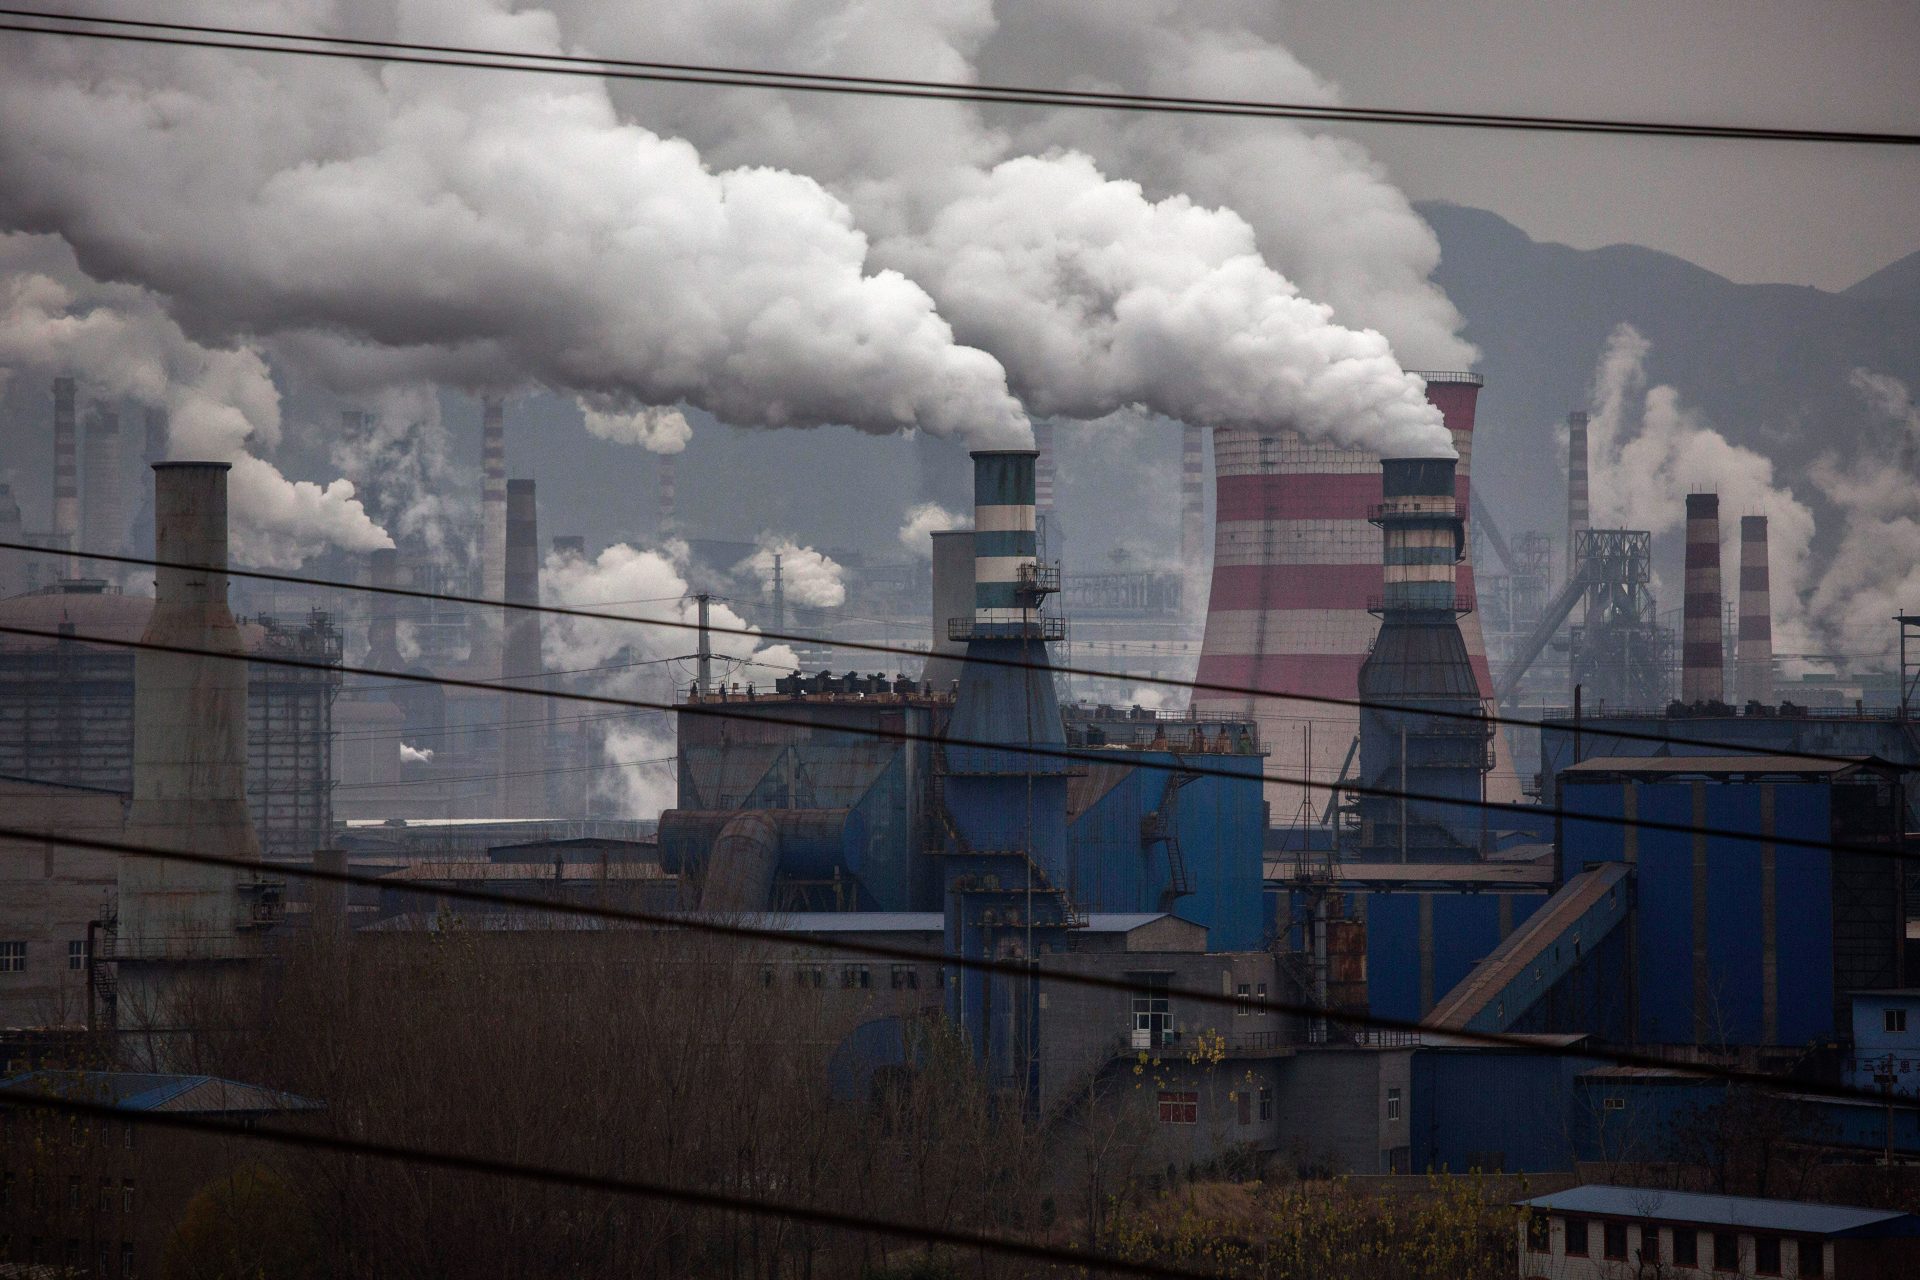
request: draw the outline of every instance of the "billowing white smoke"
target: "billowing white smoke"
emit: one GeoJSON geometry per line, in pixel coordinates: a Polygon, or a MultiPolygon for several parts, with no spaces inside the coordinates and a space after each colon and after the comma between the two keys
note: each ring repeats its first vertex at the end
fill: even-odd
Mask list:
{"type": "Polygon", "coordinates": [[[350,481],[336,480],[326,485],[290,480],[258,453],[273,451],[281,436],[280,397],[261,354],[253,346],[210,347],[191,340],[167,314],[153,294],[136,286],[99,284],[80,274],[67,247],[49,236],[0,235],[0,368],[32,376],[75,375],[95,394],[132,399],[169,409],[168,455],[174,459],[230,462],[229,495],[235,557],[257,564],[289,567],[330,545],[358,553],[392,545],[387,535],[369,518],[350,481]]]}
{"type": "MultiPolygon", "coordinates": [[[[783,427],[838,423],[880,433],[912,426],[989,445],[1023,444],[1029,433],[994,358],[958,344],[923,288],[896,272],[868,268],[868,242],[846,206],[809,177],[767,168],[708,169],[693,146],[618,119],[601,82],[593,81],[13,38],[0,100],[0,227],[30,226],[64,235],[90,271],[155,288],[197,336],[317,334],[337,361],[351,348],[388,379],[487,388],[508,376],[597,398],[596,407],[694,404],[733,424],[783,427]]],[[[358,33],[386,26],[401,39],[564,52],[552,14],[503,12],[499,0],[396,0],[389,18],[377,5],[259,4],[247,16],[261,27],[358,33]]]]}
{"type": "Polygon", "coordinates": [[[434,758],[435,752],[432,748],[416,748],[408,744],[402,743],[399,749],[400,758],[403,763],[419,763],[426,764],[431,763],[434,758]]]}
{"type": "Polygon", "coordinates": [[[936,532],[944,532],[966,527],[970,522],[969,518],[952,512],[935,502],[928,501],[910,507],[897,533],[898,540],[910,553],[922,559],[931,559],[932,553],[931,535],[936,532]]]}
{"type": "Polygon", "coordinates": [[[441,417],[439,401],[432,388],[395,386],[378,391],[368,402],[365,421],[358,430],[333,433],[329,447],[330,461],[355,484],[356,491],[393,537],[416,539],[437,557],[446,557],[473,521],[472,486],[463,483],[450,455],[448,434],[441,417]]]}
{"type": "Polygon", "coordinates": [[[578,399],[587,431],[596,437],[616,443],[636,445],[656,454],[675,454],[683,451],[691,436],[691,428],[682,412],[674,407],[646,406],[632,410],[596,407],[590,400],[578,399]]]}
{"type": "MultiPolygon", "coordinates": [[[[548,670],[583,673],[594,692],[664,703],[693,679],[698,613],[685,574],[687,547],[677,542],[656,550],[616,544],[593,558],[550,554],[542,570],[543,602],[634,618],[632,623],[550,616],[545,623],[543,649],[548,670]]],[[[602,734],[603,756],[607,762],[652,760],[673,755],[674,733],[670,716],[656,712],[617,713],[594,725],[602,734]]],[[[786,646],[760,646],[753,636],[711,633],[715,680],[765,683],[797,666],[795,655],[786,646]]],[[[629,817],[655,817],[672,799],[672,774],[653,767],[604,768],[593,784],[616,801],[629,817]]],[[[710,605],[710,624],[717,628],[751,630],[739,615],[718,601],[710,605]]]]}
{"type": "Polygon", "coordinates": [[[1591,524],[1597,528],[1631,528],[1669,534],[1685,525],[1685,496],[1691,492],[1717,492],[1720,497],[1723,585],[1730,592],[1737,589],[1739,516],[1766,515],[1769,521],[1770,587],[1776,652],[1806,652],[1809,630],[1801,595],[1807,584],[1814,519],[1811,510],[1775,481],[1769,458],[1732,443],[1681,403],[1678,391],[1668,385],[1646,387],[1645,362],[1651,344],[1629,324],[1615,328],[1596,372],[1589,427],[1591,524]]]}
{"type": "Polygon", "coordinates": [[[846,596],[843,566],[812,547],[802,546],[790,539],[764,532],[758,540],[758,550],[735,566],[735,574],[750,575],[758,582],[763,595],[770,594],[774,580],[774,559],[778,554],[785,598],[791,604],[815,608],[834,608],[843,604],[846,596]]]}
{"type": "Polygon", "coordinates": [[[1838,652],[1884,661],[1892,656],[1898,637],[1890,618],[1911,611],[1920,599],[1920,413],[1906,384],[1896,378],[1856,368],[1849,381],[1868,407],[1869,423],[1851,460],[1825,455],[1811,469],[1812,480],[1842,513],[1844,523],[1839,543],[1811,599],[1810,610],[1824,639],[1838,652]]]}
{"type": "Polygon", "coordinates": [[[1454,454],[1450,436],[1417,378],[1402,371],[1383,335],[1336,325],[1329,306],[1307,300],[1261,258],[1251,226],[1230,210],[1200,208],[1183,195],[1150,202],[1136,183],[1109,180],[1084,156],[1068,154],[1008,159],[933,216],[925,234],[893,243],[889,255],[926,283],[963,339],[998,353],[1023,401],[1037,414],[1095,419],[1133,404],[1198,426],[1259,428],[1284,423],[1309,436],[1394,456],[1454,454]]]}

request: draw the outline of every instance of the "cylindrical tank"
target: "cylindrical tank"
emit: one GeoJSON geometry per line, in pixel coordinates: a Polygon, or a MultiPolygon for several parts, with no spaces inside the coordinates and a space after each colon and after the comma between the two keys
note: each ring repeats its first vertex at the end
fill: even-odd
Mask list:
{"type": "Polygon", "coordinates": [[[1683,613],[1683,655],[1681,701],[1689,704],[1724,699],[1721,556],[1717,493],[1695,493],[1686,496],[1685,591],[1683,613]]]}

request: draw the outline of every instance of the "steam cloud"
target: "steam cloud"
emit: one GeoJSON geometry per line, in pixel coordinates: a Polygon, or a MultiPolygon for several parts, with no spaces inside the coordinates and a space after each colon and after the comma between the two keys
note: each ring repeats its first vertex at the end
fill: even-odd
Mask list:
{"type": "Polygon", "coordinates": [[[931,559],[932,553],[931,535],[936,532],[943,532],[965,527],[969,522],[968,518],[950,511],[935,502],[930,501],[917,504],[909,508],[897,534],[899,542],[912,554],[922,559],[931,559]]]}
{"type": "Polygon", "coordinates": [[[1738,565],[1738,516],[1765,514],[1769,520],[1770,583],[1775,645],[1780,652],[1806,652],[1810,624],[1801,598],[1810,572],[1809,555],[1814,529],[1813,512],[1787,489],[1776,485],[1770,459],[1732,443],[1681,402],[1678,391],[1668,385],[1646,387],[1645,362],[1651,344],[1629,324],[1615,327],[1596,372],[1589,430],[1592,523],[1595,527],[1632,528],[1667,534],[1684,526],[1687,493],[1716,491],[1721,497],[1723,565],[1738,565]]]}
{"type": "Polygon", "coordinates": [[[774,556],[780,555],[784,596],[790,603],[813,608],[833,608],[845,603],[844,568],[831,558],[811,547],[801,546],[791,539],[762,533],[757,550],[734,568],[736,573],[749,574],[756,579],[763,594],[770,593],[774,579],[774,556]]]}
{"type": "Polygon", "coordinates": [[[1810,609],[1821,633],[1838,651],[1886,660],[1893,656],[1897,635],[1889,620],[1896,614],[1909,612],[1920,597],[1920,412],[1907,385],[1898,378],[1855,368],[1849,381],[1868,409],[1869,421],[1853,459],[1823,456],[1810,471],[1814,482],[1841,511],[1844,523],[1838,547],[1811,598],[1810,609]]]}
{"type": "Polygon", "coordinates": [[[691,437],[691,428],[682,412],[676,408],[647,406],[636,410],[602,409],[584,399],[578,403],[584,415],[584,424],[591,435],[614,442],[636,445],[656,454],[682,453],[691,437]]]}
{"type": "Polygon", "coordinates": [[[136,286],[98,284],[79,274],[67,249],[48,236],[0,235],[0,368],[41,377],[72,372],[95,393],[163,406],[168,410],[170,458],[228,462],[234,549],[240,559],[271,566],[291,566],[327,544],[355,552],[393,545],[385,532],[369,518],[350,481],[340,479],[325,485],[290,480],[255,451],[270,452],[281,439],[280,397],[259,350],[244,345],[223,349],[196,343],[164,312],[156,296],[136,286]]]}

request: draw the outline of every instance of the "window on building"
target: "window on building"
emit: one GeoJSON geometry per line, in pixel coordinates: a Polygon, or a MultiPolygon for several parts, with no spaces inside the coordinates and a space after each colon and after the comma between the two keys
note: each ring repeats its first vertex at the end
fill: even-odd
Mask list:
{"type": "Polygon", "coordinates": [[[1817,1239],[1802,1239],[1797,1242],[1798,1264],[1799,1276],[1811,1278],[1824,1276],[1824,1249],[1823,1242],[1817,1239]]]}
{"type": "Polygon", "coordinates": [[[1236,1093],[1237,1113],[1237,1120],[1240,1125],[1247,1125],[1252,1123],[1252,1097],[1249,1091],[1242,1089],[1236,1093]]]}
{"type": "Polygon", "coordinates": [[[1884,1028],[1887,1033],[1904,1033],[1907,1028],[1907,1012],[1904,1008],[1898,1009],[1889,1009],[1883,1010],[1884,1016],[1884,1028]]]}
{"type": "Polygon", "coordinates": [[[891,970],[891,983],[894,990],[918,989],[918,977],[917,970],[912,964],[894,964],[891,970]]]}
{"type": "Polygon", "coordinates": [[[1273,1119],[1273,1096],[1270,1087],[1263,1085],[1258,1088],[1258,1105],[1259,1117],[1263,1122],[1273,1119]]]}
{"type": "Polygon", "coordinates": [[[1757,1274],[1774,1276],[1781,1275],[1782,1243],[1780,1237],[1768,1235],[1755,1235],[1755,1270],[1757,1274]]]}
{"type": "Polygon", "coordinates": [[[1386,1093],[1386,1120],[1391,1121],[1397,1121],[1401,1118],[1402,1100],[1402,1091],[1398,1088],[1389,1088],[1386,1093]]]}
{"type": "Polygon", "coordinates": [[[98,1182],[96,1207],[99,1212],[108,1212],[113,1206],[113,1185],[111,1179],[103,1177],[98,1182]]]}
{"type": "Polygon", "coordinates": [[[131,1121],[123,1126],[123,1144],[125,1149],[129,1151],[135,1149],[135,1126],[131,1121]]]}
{"type": "Polygon", "coordinates": [[[1603,1256],[1609,1260],[1625,1261],[1627,1255],[1627,1227],[1625,1223],[1615,1222],[1607,1222],[1602,1225],[1603,1245],[1603,1256]]]}
{"type": "Polygon", "coordinates": [[[133,1179],[123,1179],[121,1184],[122,1194],[122,1210],[127,1213],[132,1213],[135,1206],[135,1185],[133,1179]]]}
{"type": "Polygon", "coordinates": [[[1639,1261],[1644,1266],[1658,1265],[1661,1256],[1659,1227],[1644,1225],[1640,1229],[1640,1238],[1639,1261]]]}
{"type": "Polygon", "coordinates": [[[23,972],[26,964],[26,943],[22,941],[2,941],[0,945],[0,972],[23,972]]]}
{"type": "Polygon", "coordinates": [[[764,987],[771,987],[775,985],[777,977],[775,966],[767,965],[761,969],[761,979],[764,987]]]}
{"type": "Polygon", "coordinates": [[[804,988],[820,989],[824,987],[824,965],[798,965],[795,970],[795,979],[797,984],[804,988]]]}
{"type": "Polygon", "coordinates": [[[1158,1117],[1161,1124],[1196,1124],[1198,1120],[1198,1091],[1177,1091],[1163,1090],[1158,1093],[1158,1117]]]}
{"type": "Polygon", "coordinates": [[[1713,1237],[1713,1270],[1720,1272],[1737,1272],[1739,1268],[1739,1238],[1736,1232],[1714,1232],[1713,1237]]]}
{"type": "Polygon", "coordinates": [[[132,1244],[123,1242],[120,1251],[121,1259],[120,1263],[122,1280],[134,1280],[135,1275],[134,1264],[134,1252],[132,1244]]]}
{"type": "Polygon", "coordinates": [[[1673,1264],[1678,1267],[1696,1267],[1698,1262],[1698,1233],[1694,1229],[1676,1227],[1673,1232],[1673,1264]]]}
{"type": "Polygon", "coordinates": [[[1551,1217],[1543,1210],[1532,1210],[1529,1215],[1527,1227],[1527,1247],[1530,1251],[1546,1253],[1551,1251],[1551,1217]]]}
{"type": "Polygon", "coordinates": [[[1585,1257],[1588,1253],[1588,1223],[1584,1219],[1569,1217],[1565,1219],[1564,1234],[1564,1252],[1566,1256],[1585,1257]]]}
{"type": "Polygon", "coordinates": [[[73,971],[83,971],[87,966],[89,955],[89,946],[87,941],[83,939],[69,941],[67,945],[67,952],[68,970],[73,971]]]}
{"type": "Polygon", "coordinates": [[[868,989],[871,985],[870,966],[863,964],[844,965],[842,977],[842,987],[848,989],[868,989]]]}
{"type": "Polygon", "coordinates": [[[1128,974],[1130,981],[1138,985],[1132,995],[1133,1037],[1135,1046],[1149,1048],[1163,1047],[1172,1043],[1170,1009],[1168,991],[1170,974],[1128,974]]]}
{"type": "Polygon", "coordinates": [[[79,1209],[83,1206],[82,1181],[78,1175],[69,1175],[67,1204],[70,1209],[79,1209]]]}
{"type": "Polygon", "coordinates": [[[1235,1012],[1237,1016],[1246,1016],[1251,1012],[1252,990],[1250,983],[1238,983],[1236,989],[1237,1006],[1235,1012]]]}
{"type": "Polygon", "coordinates": [[[1263,1010],[1267,1000],[1268,992],[1268,988],[1265,982],[1255,984],[1255,1000],[1257,1005],[1263,1010]]]}
{"type": "Polygon", "coordinates": [[[1623,1097],[1609,1096],[1603,1099],[1603,1110],[1608,1111],[1624,1111],[1627,1102],[1623,1097]]]}

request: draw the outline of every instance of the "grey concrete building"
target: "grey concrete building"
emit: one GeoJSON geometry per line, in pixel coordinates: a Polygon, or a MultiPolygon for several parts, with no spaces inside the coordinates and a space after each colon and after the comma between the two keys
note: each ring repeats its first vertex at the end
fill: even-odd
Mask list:
{"type": "MultiPolygon", "coordinates": [[[[80,1028],[88,1023],[91,923],[106,920],[114,910],[118,856],[107,852],[56,846],[34,839],[0,839],[0,1028],[80,1028]]],[[[115,841],[123,837],[127,795],[114,791],[0,775],[0,806],[10,827],[115,841]]]]}

